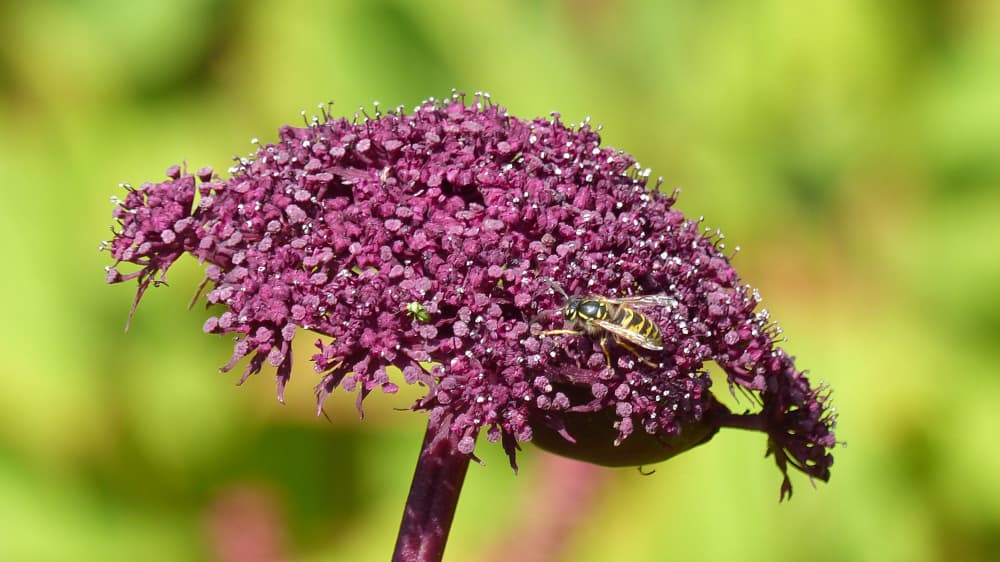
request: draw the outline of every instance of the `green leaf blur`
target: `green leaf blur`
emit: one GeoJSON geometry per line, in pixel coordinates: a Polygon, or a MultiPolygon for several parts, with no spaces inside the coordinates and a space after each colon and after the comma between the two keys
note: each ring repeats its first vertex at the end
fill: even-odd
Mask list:
{"type": "MultiPolygon", "coordinates": [[[[523,528],[552,526],[550,561],[870,560],[875,561],[992,560],[1000,550],[1000,451],[991,441],[1000,425],[1000,377],[996,377],[1000,326],[1000,4],[988,0],[901,2],[689,1],[315,2],[47,0],[0,4],[0,235],[3,244],[0,431],[0,561],[384,560],[389,558],[425,422],[405,409],[418,393],[370,397],[363,423],[354,410],[354,396],[338,392],[326,406],[331,422],[316,417],[311,389],[318,377],[300,359],[283,406],[276,404],[270,372],[233,389],[239,374],[216,372],[229,358],[231,341],[203,334],[204,308],[185,309],[202,275],[194,260],[184,260],[170,273],[170,286],[148,291],[128,334],[122,333],[135,286],[103,284],[107,256],[96,249],[112,221],[109,196],[123,194],[117,183],[159,180],[171,163],[226,170],[233,156],[251,153],[250,139],[274,140],[278,127],[332,99],[335,114],[352,115],[360,105],[411,106],[428,97],[483,89],[521,118],[560,111],[568,123],[590,116],[604,127],[605,142],[632,153],[670,188],[680,186],[680,209],[724,230],[742,276],[759,288],[800,366],[832,385],[840,420],[832,481],[813,487],[797,473],[793,501],[778,505],[779,473],[764,456],[764,436],[724,430],[711,444],[659,466],[650,478],[631,470],[585,470],[573,494],[586,509],[533,520],[534,500],[562,485],[566,466],[529,447],[515,477],[496,445],[477,448],[487,467],[471,467],[446,559],[498,561],[530,537],[523,528]]],[[[311,352],[310,338],[299,338],[299,357],[311,352]]]]}

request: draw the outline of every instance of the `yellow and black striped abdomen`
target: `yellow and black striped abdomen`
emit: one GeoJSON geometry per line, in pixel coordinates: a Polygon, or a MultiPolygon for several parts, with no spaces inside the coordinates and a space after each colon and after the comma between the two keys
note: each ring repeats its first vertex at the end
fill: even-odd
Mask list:
{"type": "Polygon", "coordinates": [[[621,327],[636,337],[628,339],[634,343],[638,343],[644,347],[662,347],[662,336],[658,327],[651,319],[641,312],[627,306],[619,304],[611,304],[606,321],[621,327]]]}

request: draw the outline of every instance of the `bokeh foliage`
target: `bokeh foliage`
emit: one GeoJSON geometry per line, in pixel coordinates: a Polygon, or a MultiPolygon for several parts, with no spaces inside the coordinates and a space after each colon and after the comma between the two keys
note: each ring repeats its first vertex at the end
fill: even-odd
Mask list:
{"type": "MultiPolygon", "coordinates": [[[[606,143],[631,152],[669,187],[682,186],[680,209],[724,230],[729,244],[743,247],[735,263],[783,327],[800,365],[834,386],[842,440],[830,484],[813,487],[800,477],[791,503],[777,505],[779,474],[763,456],[763,436],[724,431],[708,446],[661,465],[651,478],[627,470],[600,472],[590,489],[592,507],[569,532],[565,560],[989,560],[1000,551],[1000,453],[991,441],[1000,425],[1000,379],[996,375],[1000,322],[1000,5],[989,0],[685,2],[576,0],[495,2],[285,2],[50,0],[0,4],[0,237],[4,256],[0,436],[0,560],[217,560],[242,545],[283,560],[381,560],[391,550],[424,420],[400,410],[417,395],[372,396],[360,423],[350,395],[329,401],[330,423],[313,415],[313,374],[301,360],[282,408],[265,373],[235,391],[236,374],[214,374],[228,358],[229,342],[202,334],[203,309],[184,310],[201,273],[191,260],[172,270],[170,287],[149,291],[128,334],[122,331],[133,288],[104,285],[99,241],[106,236],[117,183],[160,179],[168,164],[228,168],[231,154],[249,154],[251,137],[272,140],[280,123],[300,123],[299,110],[333,99],[335,113],[352,115],[359,105],[412,106],[426,97],[484,89],[522,118],[559,110],[566,120],[604,123],[606,143]]],[[[534,495],[547,488],[544,453],[528,451],[519,476],[511,475],[498,448],[480,445],[487,468],[472,467],[447,556],[453,560],[481,559],[500,551],[534,495]]]]}

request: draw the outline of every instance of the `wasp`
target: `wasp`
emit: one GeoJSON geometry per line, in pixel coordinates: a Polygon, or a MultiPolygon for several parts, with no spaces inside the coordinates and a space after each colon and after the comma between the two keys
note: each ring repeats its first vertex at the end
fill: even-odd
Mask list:
{"type": "Polygon", "coordinates": [[[633,353],[640,360],[651,367],[657,364],[642,356],[636,347],[651,351],[659,351],[663,349],[662,333],[656,323],[636,308],[645,306],[654,307],[672,307],[676,305],[676,300],[666,294],[659,294],[614,298],[597,295],[581,296],[570,296],[556,283],[547,281],[564,296],[565,301],[560,311],[563,319],[574,328],[544,331],[544,335],[586,335],[597,338],[610,368],[611,360],[606,341],[611,338],[618,345],[633,353]]]}

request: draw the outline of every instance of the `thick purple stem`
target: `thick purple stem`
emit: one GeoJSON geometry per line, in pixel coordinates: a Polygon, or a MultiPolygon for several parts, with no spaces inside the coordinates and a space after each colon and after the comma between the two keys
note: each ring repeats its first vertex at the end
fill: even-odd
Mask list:
{"type": "Polygon", "coordinates": [[[441,560],[455,512],[459,496],[471,457],[458,451],[458,443],[449,430],[450,415],[438,421],[430,418],[404,511],[392,561],[397,562],[437,562],[441,560]]]}

